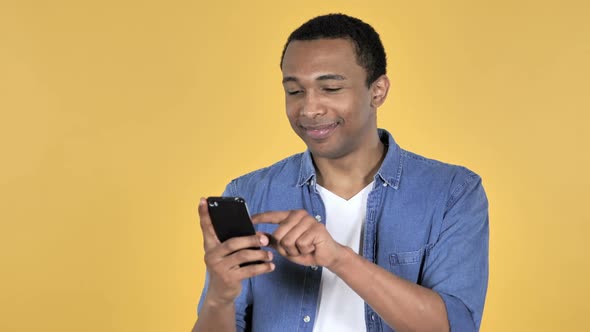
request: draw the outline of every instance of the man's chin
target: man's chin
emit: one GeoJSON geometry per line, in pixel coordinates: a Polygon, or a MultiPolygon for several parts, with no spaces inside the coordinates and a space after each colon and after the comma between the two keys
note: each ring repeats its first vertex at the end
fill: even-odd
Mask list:
{"type": "Polygon", "coordinates": [[[346,155],[346,151],[342,151],[345,149],[339,149],[334,147],[322,146],[313,146],[308,144],[307,146],[311,153],[314,158],[329,159],[333,160],[341,158],[346,155]]]}

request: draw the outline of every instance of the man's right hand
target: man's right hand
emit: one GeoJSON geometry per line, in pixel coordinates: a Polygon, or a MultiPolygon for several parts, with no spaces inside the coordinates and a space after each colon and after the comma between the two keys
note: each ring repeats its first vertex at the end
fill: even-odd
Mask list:
{"type": "Polygon", "coordinates": [[[231,304],[241,292],[241,280],[273,271],[276,266],[271,262],[273,257],[271,251],[248,249],[254,247],[266,246],[270,243],[268,236],[258,231],[257,235],[233,238],[221,243],[216,234],[210,219],[205,199],[201,198],[198,208],[201,228],[203,235],[206,267],[209,274],[209,284],[205,301],[214,306],[231,304]],[[248,265],[240,267],[241,264],[253,261],[263,261],[264,263],[248,265]]]}

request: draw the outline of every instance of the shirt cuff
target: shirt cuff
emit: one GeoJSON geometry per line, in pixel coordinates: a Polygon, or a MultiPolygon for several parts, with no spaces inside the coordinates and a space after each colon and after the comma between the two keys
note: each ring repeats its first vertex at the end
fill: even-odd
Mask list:
{"type": "Polygon", "coordinates": [[[450,331],[453,332],[462,332],[479,331],[475,324],[471,313],[465,304],[459,299],[451,295],[439,293],[445,304],[449,323],[450,331]]]}

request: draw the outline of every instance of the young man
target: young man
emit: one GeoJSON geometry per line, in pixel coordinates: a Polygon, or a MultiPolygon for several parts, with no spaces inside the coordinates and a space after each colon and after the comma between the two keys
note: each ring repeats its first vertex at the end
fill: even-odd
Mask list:
{"type": "Polygon", "coordinates": [[[400,148],[387,131],[377,128],[376,112],[386,99],[389,87],[384,50],[378,35],[369,24],[345,15],[333,14],[314,18],[293,32],[287,41],[281,61],[288,119],[293,129],[307,145],[308,150],[234,180],[227,187],[224,195],[244,197],[248,204],[258,231],[256,236],[236,238],[220,243],[214,232],[203,199],[198,207],[204,240],[207,280],[199,306],[199,317],[193,331],[474,331],[479,330],[487,285],[488,267],[488,218],[486,197],[479,177],[467,169],[424,158],[400,148]],[[241,262],[264,261],[264,263],[240,267],[241,262]],[[250,250],[254,246],[262,246],[264,250],[250,250]]]}

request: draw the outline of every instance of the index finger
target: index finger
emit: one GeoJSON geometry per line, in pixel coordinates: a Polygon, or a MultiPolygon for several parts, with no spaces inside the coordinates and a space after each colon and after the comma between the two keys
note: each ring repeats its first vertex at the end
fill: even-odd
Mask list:
{"type": "Polygon", "coordinates": [[[268,223],[274,224],[278,224],[285,220],[289,215],[290,211],[269,211],[271,212],[266,212],[258,214],[252,216],[252,220],[253,224],[268,223]]]}
{"type": "Polygon", "coordinates": [[[220,243],[219,239],[218,239],[212,224],[209,214],[206,200],[203,198],[201,198],[199,204],[198,209],[200,221],[200,224],[203,235],[204,246],[205,250],[208,250],[220,243]]]}

